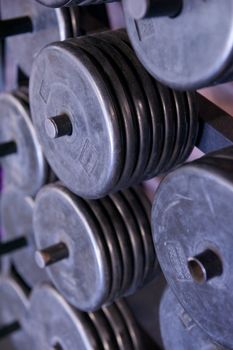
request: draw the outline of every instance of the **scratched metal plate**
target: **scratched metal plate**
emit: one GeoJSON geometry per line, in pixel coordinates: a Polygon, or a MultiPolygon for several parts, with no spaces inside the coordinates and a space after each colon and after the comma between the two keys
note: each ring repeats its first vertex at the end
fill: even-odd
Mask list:
{"type": "Polygon", "coordinates": [[[232,80],[232,74],[233,20],[233,4],[231,0],[224,0],[220,2],[217,0],[208,1],[196,0],[183,0],[183,5],[181,13],[174,18],[168,17],[156,17],[148,16],[147,18],[136,21],[130,16],[127,10],[127,0],[124,0],[125,17],[129,36],[136,52],[140,60],[152,75],[166,85],[183,90],[187,89],[192,90],[205,86],[209,86],[221,82],[232,80]]]}
{"type": "Polygon", "coordinates": [[[33,198],[24,195],[15,189],[9,188],[4,190],[1,196],[1,213],[3,232],[3,242],[12,240],[20,237],[24,237],[27,239],[28,245],[8,255],[8,259],[13,263],[16,269],[19,274],[27,284],[28,286],[32,287],[40,282],[48,280],[47,274],[37,266],[34,258],[35,250],[35,243],[33,231],[33,216],[34,202],[33,198]]]}
{"type": "Polygon", "coordinates": [[[29,303],[26,296],[21,288],[13,279],[9,278],[5,278],[1,277],[0,280],[0,327],[4,326],[9,325],[14,322],[19,322],[21,326],[21,329],[12,334],[9,340],[9,350],[23,350],[21,349],[30,350],[33,348],[32,343],[30,336],[26,332],[25,325],[27,312],[29,307],[29,303]]]}
{"type": "Polygon", "coordinates": [[[167,281],[183,307],[198,324],[214,339],[219,343],[227,347],[231,347],[233,338],[231,325],[233,321],[231,310],[233,306],[232,289],[233,282],[232,269],[232,254],[231,247],[233,243],[232,226],[232,214],[231,205],[233,193],[232,160],[228,154],[233,152],[233,148],[226,150],[227,159],[223,156],[224,152],[222,150],[219,157],[213,157],[209,156],[188,164],[169,174],[164,180],[157,191],[152,212],[152,223],[154,243],[159,261],[167,281]],[[197,283],[192,279],[188,267],[188,258],[198,254],[208,248],[218,253],[223,263],[223,273],[203,284],[197,283]]]}
{"type": "Polygon", "coordinates": [[[62,40],[72,36],[72,28],[70,15],[68,9],[56,9],[56,10],[45,7],[35,1],[27,0],[6,0],[8,1],[1,0],[1,15],[2,19],[11,19],[16,17],[27,16],[32,20],[33,32],[13,36],[6,39],[4,44],[5,74],[5,86],[6,90],[10,90],[15,89],[18,85],[19,71],[26,77],[30,76],[33,60],[38,53],[43,47],[51,42],[62,40]]]}
{"type": "Polygon", "coordinates": [[[38,286],[33,290],[30,300],[30,308],[28,318],[28,324],[27,331],[31,334],[34,341],[34,345],[33,349],[40,350],[60,349],[61,348],[65,350],[75,349],[86,350],[100,349],[101,347],[97,334],[91,322],[86,314],[72,308],[60,294],[55,289],[48,285],[38,286]]]}
{"type": "Polygon", "coordinates": [[[0,142],[2,143],[10,141],[15,141],[17,148],[17,152],[15,153],[1,158],[1,164],[3,171],[3,186],[4,188],[9,186],[17,188],[25,194],[28,195],[34,195],[45,182],[47,174],[47,167],[43,156],[41,147],[31,121],[29,107],[22,99],[11,94],[5,93],[0,94],[1,115],[0,142]]]}
{"type": "Polygon", "coordinates": [[[180,304],[175,296],[168,287],[164,294],[161,301],[160,308],[160,328],[162,335],[163,343],[165,350],[198,350],[222,350],[227,349],[213,342],[213,340],[199,327],[197,325],[187,313],[180,304]]]}
{"type": "Polygon", "coordinates": [[[56,43],[49,46],[42,51],[35,61],[30,81],[30,99],[33,121],[48,161],[53,170],[71,191],[85,198],[97,198],[105,195],[113,188],[120,176],[123,150],[117,115],[111,95],[108,90],[102,77],[92,62],[84,52],[66,43],[56,43]],[[68,115],[72,123],[73,131],[71,136],[66,136],[56,139],[51,139],[47,136],[45,128],[45,120],[49,117],[63,113],[68,115]]]}

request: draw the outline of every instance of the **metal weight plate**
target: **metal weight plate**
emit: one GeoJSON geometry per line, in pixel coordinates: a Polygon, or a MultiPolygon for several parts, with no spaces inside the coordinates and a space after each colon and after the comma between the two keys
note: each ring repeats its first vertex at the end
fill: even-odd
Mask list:
{"type": "MultiPolygon", "coordinates": [[[[233,343],[231,325],[233,321],[230,311],[232,307],[232,285],[231,246],[232,236],[231,227],[232,215],[230,205],[233,191],[232,168],[232,159],[208,156],[200,161],[196,161],[183,166],[167,176],[158,189],[152,211],[152,222],[154,243],[159,261],[167,281],[183,307],[205,332],[218,343],[231,348],[233,343]]],[[[230,152],[226,149],[227,155],[230,152]]]]}
{"type": "Polygon", "coordinates": [[[40,350],[62,349],[66,350],[75,349],[86,350],[101,349],[97,334],[87,315],[72,308],[58,292],[52,287],[48,285],[34,287],[30,300],[30,306],[28,318],[28,325],[27,332],[31,334],[34,341],[35,349],[40,350]]]}
{"type": "Polygon", "coordinates": [[[128,204],[133,203],[131,207],[134,216],[139,228],[139,233],[141,237],[143,244],[145,260],[144,273],[142,283],[148,278],[149,272],[156,262],[155,250],[153,246],[152,235],[150,227],[150,221],[148,221],[147,216],[139,199],[135,194],[132,189],[127,189],[121,192],[128,204]]]}
{"type": "Polygon", "coordinates": [[[145,259],[142,239],[140,235],[135,233],[139,231],[138,225],[136,221],[133,213],[131,208],[123,196],[121,192],[110,195],[110,197],[120,214],[126,226],[132,249],[133,253],[133,277],[131,283],[130,289],[127,291],[127,295],[134,293],[141,283],[143,279],[145,264],[145,259]]]}
{"type": "MultiPolygon", "coordinates": [[[[136,145],[130,145],[135,147],[133,152],[128,146],[126,157],[125,172],[122,174],[115,190],[130,186],[129,184],[133,183],[143,176],[143,171],[145,167],[145,164],[149,157],[152,139],[151,130],[152,125],[149,114],[149,110],[147,104],[146,97],[141,89],[141,82],[137,75],[137,71],[133,57],[129,59],[130,50],[126,47],[127,54],[125,56],[121,47],[123,44],[117,37],[118,32],[105,32],[98,35],[97,40],[100,41],[99,45],[112,59],[116,69],[118,76],[121,76],[122,84],[125,88],[127,92],[127,96],[130,101],[133,109],[131,118],[128,112],[128,114],[123,114],[123,120],[129,124],[131,119],[131,124],[133,121],[133,129],[131,126],[131,131],[126,127],[126,134],[127,144],[133,143],[133,139],[136,145]],[[129,169],[128,163],[134,165],[133,169],[129,169]]],[[[90,40],[94,40],[90,36],[90,40]]]]}
{"type": "MultiPolygon", "coordinates": [[[[121,61],[123,62],[123,66],[127,67],[126,83],[128,87],[129,96],[131,96],[133,102],[135,113],[135,122],[137,122],[139,133],[139,147],[137,157],[138,157],[136,166],[131,176],[130,181],[127,185],[124,185],[124,187],[128,187],[130,182],[132,184],[139,181],[142,177],[143,171],[145,168],[150,154],[151,142],[152,142],[151,137],[151,121],[149,117],[149,110],[143,90],[140,81],[139,81],[131,62],[126,60],[122,54],[121,57],[121,61]]],[[[120,43],[113,46],[118,49],[119,55],[121,52],[120,48],[120,43]]],[[[122,188],[119,183],[118,189],[122,188]]],[[[117,39],[117,32],[114,33],[117,39]]],[[[104,35],[101,36],[104,38],[104,35]]]]}
{"type": "Polygon", "coordinates": [[[100,307],[107,298],[110,291],[112,278],[110,268],[108,252],[101,234],[101,229],[98,222],[88,206],[82,199],[74,196],[59,183],[53,185],[49,185],[40,191],[36,198],[34,213],[34,230],[37,249],[44,249],[48,247],[62,243],[66,246],[65,252],[63,260],[46,267],[48,273],[55,286],[70,303],[81,310],[94,310],[100,307]]]}
{"type": "Polygon", "coordinates": [[[121,299],[116,302],[116,306],[120,312],[126,323],[133,345],[133,349],[136,350],[141,350],[145,349],[145,345],[142,338],[142,334],[137,323],[126,302],[124,299],[121,299]]]}
{"type": "Polygon", "coordinates": [[[163,149],[159,161],[155,170],[157,174],[160,174],[166,166],[170,159],[172,155],[175,142],[176,138],[176,124],[174,121],[177,119],[175,106],[172,94],[172,91],[158,82],[156,84],[160,98],[162,106],[164,117],[164,130],[163,149]]]}
{"type": "Polygon", "coordinates": [[[29,106],[25,104],[22,100],[11,94],[2,93],[0,96],[1,112],[0,146],[1,154],[1,163],[3,170],[3,187],[11,186],[19,189],[24,193],[28,195],[34,195],[44,183],[47,175],[47,168],[38,139],[30,118],[29,106]]]}
{"type": "Polygon", "coordinates": [[[50,7],[55,8],[66,6],[75,6],[90,5],[108,3],[115,1],[120,1],[118,0],[36,0],[43,5],[50,7]]]}
{"type": "Polygon", "coordinates": [[[34,202],[33,198],[24,195],[15,189],[10,189],[10,188],[3,191],[1,195],[1,212],[3,232],[4,232],[2,244],[0,244],[0,251],[7,254],[7,248],[9,249],[7,257],[14,265],[17,271],[26,283],[27,285],[31,287],[40,282],[48,280],[46,273],[38,267],[34,259],[35,249],[35,244],[33,230],[33,216],[34,202]],[[3,251],[5,246],[5,252],[3,251]]]}
{"type": "Polygon", "coordinates": [[[123,276],[121,289],[120,293],[122,295],[130,288],[133,277],[134,262],[133,257],[133,253],[130,240],[128,235],[127,228],[124,221],[116,207],[113,202],[109,196],[102,198],[101,202],[105,208],[105,209],[108,214],[109,218],[113,218],[112,223],[117,234],[117,238],[120,246],[122,258],[123,266],[123,276]]]}
{"type": "Polygon", "coordinates": [[[115,335],[119,349],[124,350],[134,350],[133,345],[128,328],[123,316],[122,315],[115,304],[105,307],[103,307],[103,311],[111,326],[115,335]]]}
{"type": "Polygon", "coordinates": [[[9,350],[21,350],[23,349],[28,350],[32,350],[32,343],[29,335],[25,331],[25,327],[27,311],[29,306],[26,296],[21,288],[13,279],[9,278],[5,278],[1,277],[0,280],[0,340],[0,346],[2,347],[1,341],[9,338],[10,345],[9,350]]]}
{"type": "MultiPolygon", "coordinates": [[[[7,37],[5,41],[5,60],[6,64],[5,71],[5,81],[6,89],[9,90],[15,89],[18,85],[18,73],[21,72],[27,79],[30,75],[33,61],[35,57],[42,48],[51,42],[62,40],[73,35],[70,13],[68,9],[50,9],[43,6],[35,1],[27,0],[12,0],[6,1],[2,0],[1,11],[2,20],[12,20],[11,29],[15,31],[9,34],[12,36],[7,37]],[[23,22],[19,28],[22,32],[22,34],[17,34],[17,24],[16,20],[21,18],[23,22]]],[[[8,35],[4,31],[4,21],[2,35],[8,35]]]]}
{"type": "Polygon", "coordinates": [[[196,141],[198,134],[199,122],[198,118],[199,112],[199,108],[198,103],[197,96],[196,92],[186,92],[186,96],[187,104],[186,108],[190,109],[189,110],[189,119],[190,117],[189,125],[189,129],[188,136],[185,147],[183,153],[181,153],[181,158],[179,159],[180,163],[184,162],[188,158],[191,153],[196,142],[196,141]]]}
{"type": "Polygon", "coordinates": [[[99,35],[99,37],[116,47],[119,52],[123,55],[126,62],[133,70],[134,75],[135,75],[143,88],[145,96],[149,109],[148,114],[151,118],[150,117],[150,121],[151,137],[152,143],[150,151],[150,156],[146,167],[145,174],[146,177],[151,175],[155,169],[155,165],[159,159],[162,150],[164,133],[164,128],[163,113],[157,90],[154,79],[148,74],[142,65],[138,60],[133,50],[128,37],[125,30],[118,30],[117,33],[113,31],[109,31],[99,35]]]}
{"type": "Polygon", "coordinates": [[[176,112],[176,138],[173,150],[173,152],[169,161],[165,168],[169,170],[173,168],[176,163],[177,165],[179,159],[183,153],[184,147],[186,146],[186,142],[188,137],[189,125],[188,115],[186,113],[190,112],[188,111],[190,110],[186,108],[187,101],[186,103],[186,94],[181,92],[175,91],[176,90],[172,91],[176,112]]]}
{"type": "Polygon", "coordinates": [[[88,201],[88,205],[92,211],[96,218],[99,223],[101,229],[102,235],[108,249],[109,255],[109,265],[111,269],[111,277],[112,275],[111,288],[110,293],[108,297],[108,302],[112,302],[119,294],[122,286],[123,270],[122,258],[119,243],[117,239],[117,231],[116,233],[112,224],[112,220],[115,218],[109,218],[107,213],[105,209],[102,205],[100,201],[88,201]]]}
{"type": "MultiPolygon", "coordinates": [[[[131,0],[124,0],[123,3],[128,33],[135,50],[142,63],[153,76],[165,84],[175,88],[183,90],[187,89],[192,90],[222,82],[232,80],[232,66],[233,28],[233,4],[231,0],[218,1],[182,0],[182,7],[179,13],[181,1],[177,1],[177,13],[159,13],[161,7],[169,2],[161,2],[156,9],[149,9],[147,14],[139,19],[134,19],[138,15],[132,13],[136,7],[131,0]]],[[[148,2],[141,0],[138,4],[148,4],[148,2]]]]}
{"type": "MultiPolygon", "coordinates": [[[[88,36],[83,40],[83,44],[86,48],[90,42],[90,49],[93,50],[93,46],[101,52],[98,56],[96,53],[95,57],[104,69],[110,81],[116,96],[116,101],[120,111],[118,120],[125,140],[125,156],[123,169],[117,186],[123,183],[128,183],[129,180],[136,165],[138,154],[138,131],[137,122],[135,119],[135,111],[132,99],[129,95],[128,82],[130,79],[127,68],[124,64],[118,51],[108,43],[106,43],[94,36],[88,36]]],[[[80,40],[76,42],[80,46],[80,40]]]]}
{"type": "Polygon", "coordinates": [[[108,46],[105,51],[103,42],[101,46],[101,41],[93,37],[85,37],[85,38],[76,42],[72,41],[69,42],[79,47],[90,54],[90,57],[95,65],[100,70],[100,74],[104,77],[105,83],[109,82],[109,91],[111,91],[118,114],[118,121],[121,134],[122,143],[124,143],[125,155],[122,154],[123,164],[121,172],[120,179],[127,177],[129,178],[135,166],[137,154],[137,130],[133,122],[133,116],[134,114],[132,104],[129,100],[127,95],[127,91],[125,91],[124,84],[121,80],[118,72],[112,63],[110,58],[106,54],[109,50],[108,46]]]}
{"type": "Polygon", "coordinates": [[[204,350],[222,350],[226,349],[218,344],[214,343],[212,339],[199,327],[195,323],[192,319],[183,308],[180,304],[175,296],[168,287],[165,291],[160,304],[160,328],[165,349],[166,350],[188,350],[197,350],[195,349],[204,350]]]}
{"type": "Polygon", "coordinates": [[[103,349],[106,350],[119,350],[114,333],[105,315],[102,310],[101,310],[88,314],[97,331],[98,331],[99,336],[103,345],[103,349]]]}
{"type": "MultiPolygon", "coordinates": [[[[102,50],[102,56],[100,52],[92,53],[97,60],[99,55],[99,62],[104,68],[108,77],[112,83],[113,88],[115,92],[116,100],[120,108],[121,114],[119,114],[118,120],[125,138],[125,152],[126,152],[123,170],[115,190],[129,186],[129,183],[136,181],[143,176],[144,164],[148,158],[150,145],[151,135],[151,126],[146,117],[148,114],[144,98],[140,90],[140,86],[137,77],[130,64],[119,51],[119,43],[114,47],[109,43],[108,32],[97,36],[89,36],[76,41],[78,46],[82,46],[82,48],[93,52],[97,49],[102,50]],[[142,113],[145,118],[142,118],[142,113]]],[[[112,35],[116,38],[116,32],[112,35]]]]}
{"type": "Polygon", "coordinates": [[[71,191],[83,197],[97,198],[105,195],[113,188],[120,176],[123,150],[117,115],[112,98],[107,89],[106,84],[93,63],[84,52],[65,43],[56,43],[43,49],[35,61],[30,81],[30,99],[32,115],[39,138],[44,147],[46,157],[53,170],[71,191]],[[63,122],[59,129],[60,137],[54,134],[60,119],[47,119],[59,115],[63,122]],[[69,126],[68,131],[63,129],[65,124],[69,126]]]}

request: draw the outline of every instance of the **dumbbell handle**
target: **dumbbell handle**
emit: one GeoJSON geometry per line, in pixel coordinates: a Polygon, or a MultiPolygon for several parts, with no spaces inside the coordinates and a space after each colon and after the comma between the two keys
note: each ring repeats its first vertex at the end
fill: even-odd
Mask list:
{"type": "Polygon", "coordinates": [[[6,337],[19,330],[20,330],[21,326],[20,326],[19,322],[16,321],[4,326],[0,328],[0,339],[2,339],[6,337]]]}
{"type": "Polygon", "coordinates": [[[0,256],[2,256],[17,250],[26,247],[28,243],[26,238],[22,236],[22,237],[17,238],[10,241],[2,242],[0,244],[0,256]]]}
{"type": "Polygon", "coordinates": [[[33,28],[32,22],[30,18],[31,17],[26,16],[22,17],[21,17],[3,20],[0,21],[0,39],[4,39],[7,37],[25,33],[32,32],[33,28]]]}
{"type": "Polygon", "coordinates": [[[8,141],[10,142],[5,142],[0,144],[0,157],[4,157],[17,152],[17,147],[15,142],[13,141],[8,141]]]}

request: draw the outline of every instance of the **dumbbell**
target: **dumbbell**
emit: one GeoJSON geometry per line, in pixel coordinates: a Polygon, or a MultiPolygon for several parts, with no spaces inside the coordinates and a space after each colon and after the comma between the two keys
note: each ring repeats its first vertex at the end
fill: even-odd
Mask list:
{"type": "Polygon", "coordinates": [[[0,35],[1,39],[6,39],[4,46],[5,74],[5,88],[8,90],[16,89],[22,81],[29,78],[33,61],[35,56],[41,48],[54,41],[63,40],[69,37],[79,35],[79,17],[77,9],[50,9],[43,6],[35,1],[27,0],[9,0],[4,2],[1,8],[0,35]]]}
{"type": "Polygon", "coordinates": [[[154,244],[160,264],[169,285],[183,307],[194,321],[216,342],[228,348],[232,348],[233,340],[232,328],[233,318],[230,311],[233,307],[232,290],[233,283],[231,249],[233,241],[232,230],[232,216],[231,203],[233,195],[233,179],[232,174],[233,146],[209,154],[172,172],[165,178],[157,191],[152,211],[152,224],[154,244]]]}
{"type": "Polygon", "coordinates": [[[140,330],[128,306],[124,300],[120,300],[115,303],[96,312],[88,313],[84,313],[77,310],[70,306],[66,301],[55,289],[48,285],[34,287],[30,300],[28,331],[32,336],[34,340],[35,349],[41,350],[62,349],[66,350],[71,349],[78,349],[83,350],[87,349],[106,350],[132,350],[144,350],[143,342],[140,330]]]}
{"type": "Polygon", "coordinates": [[[150,227],[150,211],[151,205],[140,188],[132,188],[104,198],[100,200],[87,201],[71,193],[60,183],[46,185],[37,195],[33,217],[35,238],[37,248],[36,259],[38,266],[46,269],[53,283],[60,292],[69,302],[77,308],[84,311],[93,311],[104,305],[112,302],[119,297],[132,294],[138,289],[153,279],[158,274],[159,270],[153,245],[150,227]]]}
{"type": "Polygon", "coordinates": [[[7,340],[7,345],[8,345],[7,349],[12,350],[23,350],[21,349],[30,350],[33,348],[30,336],[25,332],[26,317],[28,310],[29,306],[27,297],[24,291],[18,283],[11,278],[4,278],[0,277],[0,341],[0,347],[2,348],[3,343],[2,342],[7,340]]]}
{"type": "Polygon", "coordinates": [[[167,288],[162,298],[160,305],[160,310],[159,314],[160,318],[160,327],[163,343],[165,350],[195,350],[199,349],[204,350],[222,350],[226,349],[218,344],[214,343],[212,339],[196,324],[183,308],[180,304],[175,296],[169,288],[167,288]]]}
{"type": "Polygon", "coordinates": [[[35,247],[33,228],[33,220],[34,200],[32,197],[26,196],[16,189],[8,188],[1,193],[1,221],[3,229],[3,238],[0,244],[0,256],[4,258],[5,257],[10,260],[19,274],[28,286],[32,287],[40,282],[48,280],[46,273],[37,266],[34,259],[35,247]]]}
{"type": "Polygon", "coordinates": [[[118,0],[36,0],[42,5],[54,8],[63,7],[76,6],[80,6],[95,5],[108,3],[116,1],[120,1],[118,0]]]}
{"type": "Polygon", "coordinates": [[[93,199],[102,197],[110,193],[133,185],[167,171],[181,163],[187,158],[194,146],[197,132],[197,107],[194,93],[177,92],[159,84],[147,73],[134,54],[125,31],[119,30],[72,39],[50,45],[41,51],[34,63],[30,81],[30,104],[35,127],[49,163],[62,182],[73,192],[82,197],[93,199]]]}
{"type": "Polygon", "coordinates": [[[23,193],[27,195],[35,195],[42,185],[48,181],[52,176],[43,155],[41,146],[40,145],[30,117],[29,104],[26,90],[22,89],[12,93],[4,93],[0,94],[1,114],[0,143],[0,161],[3,171],[3,188],[11,186],[18,189],[23,193]]]}
{"type": "Polygon", "coordinates": [[[158,0],[123,0],[124,10],[128,33],[137,55],[143,64],[152,75],[163,83],[173,88],[184,90],[193,90],[203,87],[222,83],[233,79],[232,68],[233,36],[233,4],[231,0],[224,0],[220,2],[217,0],[210,1],[188,0],[168,0],[164,1],[158,0]]]}

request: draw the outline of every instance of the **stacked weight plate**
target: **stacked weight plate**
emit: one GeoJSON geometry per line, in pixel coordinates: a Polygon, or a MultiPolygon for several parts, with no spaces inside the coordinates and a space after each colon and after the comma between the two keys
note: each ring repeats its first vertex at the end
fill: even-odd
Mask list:
{"type": "MultiPolygon", "coordinates": [[[[33,231],[33,219],[34,201],[32,197],[24,195],[22,192],[14,188],[6,188],[1,195],[1,220],[3,232],[3,237],[0,246],[0,257],[7,256],[9,260],[23,279],[27,285],[31,288],[40,282],[48,280],[45,272],[38,268],[34,259],[35,249],[35,245],[33,231]]],[[[7,268],[5,272],[8,273],[7,268]]],[[[2,260],[5,261],[6,257],[2,260]]]]}
{"type": "Polygon", "coordinates": [[[210,1],[188,0],[172,0],[165,1],[155,0],[151,1],[145,0],[123,0],[124,10],[127,28],[131,41],[137,55],[147,70],[157,79],[163,83],[174,88],[183,90],[187,89],[192,90],[233,80],[232,69],[233,27],[233,4],[231,0],[224,0],[220,2],[217,0],[210,1]]]}
{"type": "Polygon", "coordinates": [[[29,304],[27,297],[24,290],[20,286],[13,278],[2,278],[1,276],[0,281],[0,335],[1,347],[2,349],[17,350],[25,349],[26,350],[31,350],[33,346],[30,335],[25,332],[25,326],[29,304]],[[11,338],[5,344],[5,339],[10,336],[11,334],[11,338]],[[4,343],[1,342],[4,340],[4,343]]]}
{"type": "Polygon", "coordinates": [[[121,30],[73,39],[47,46],[39,55],[35,61],[30,81],[30,98],[33,121],[47,158],[54,171],[70,190],[85,198],[99,198],[109,193],[135,184],[167,171],[186,160],[194,146],[197,132],[197,107],[194,93],[177,92],[161,85],[151,77],[137,59],[130,45],[125,32],[121,30]]]}
{"type": "Polygon", "coordinates": [[[38,265],[43,268],[47,266],[48,273],[53,283],[70,304],[81,310],[88,311],[97,309],[104,305],[112,302],[122,296],[131,294],[154,278],[158,272],[158,266],[152,240],[150,225],[150,204],[140,188],[136,190],[132,188],[97,201],[86,201],[74,195],[61,184],[57,183],[45,187],[37,194],[34,215],[34,223],[35,237],[37,249],[36,258],[38,265]]]}
{"type": "Polygon", "coordinates": [[[161,184],[157,192],[152,212],[152,222],[154,243],[160,264],[169,285],[183,307],[193,320],[216,342],[232,350],[233,339],[232,330],[233,319],[231,310],[233,306],[232,291],[233,280],[232,275],[232,214],[231,205],[233,193],[232,163],[233,157],[233,146],[209,154],[170,173],[161,184]]]}
{"type": "Polygon", "coordinates": [[[180,304],[175,296],[168,287],[163,296],[160,306],[160,327],[164,346],[166,350],[188,350],[186,349],[193,350],[201,349],[210,350],[222,350],[226,349],[213,341],[192,319],[183,308],[180,304]]]}
{"type": "Polygon", "coordinates": [[[33,127],[30,115],[28,98],[24,90],[19,90],[14,93],[4,93],[0,94],[1,112],[0,147],[1,163],[3,171],[3,188],[11,186],[17,188],[24,193],[28,195],[32,195],[36,194],[40,187],[46,182],[48,175],[48,168],[45,160],[43,156],[42,149],[39,143],[37,136],[33,127]]]}
{"type": "Polygon", "coordinates": [[[125,301],[120,301],[110,306],[93,313],[83,313],[71,307],[59,293],[50,286],[42,286],[34,289],[30,299],[30,303],[28,331],[34,339],[35,349],[41,350],[54,349],[60,349],[69,350],[72,348],[86,350],[86,349],[119,350],[143,350],[144,348],[140,331],[125,301]]]}
{"type": "Polygon", "coordinates": [[[36,0],[40,3],[46,6],[54,8],[62,7],[66,6],[67,7],[72,6],[95,5],[113,2],[114,1],[120,1],[118,0],[36,0]]]}
{"type": "Polygon", "coordinates": [[[17,89],[18,85],[25,84],[30,75],[33,61],[40,49],[51,42],[78,35],[79,33],[79,17],[77,9],[50,9],[43,6],[35,1],[27,0],[11,0],[7,1],[1,0],[1,38],[5,38],[4,47],[4,70],[5,90],[17,89]]]}

